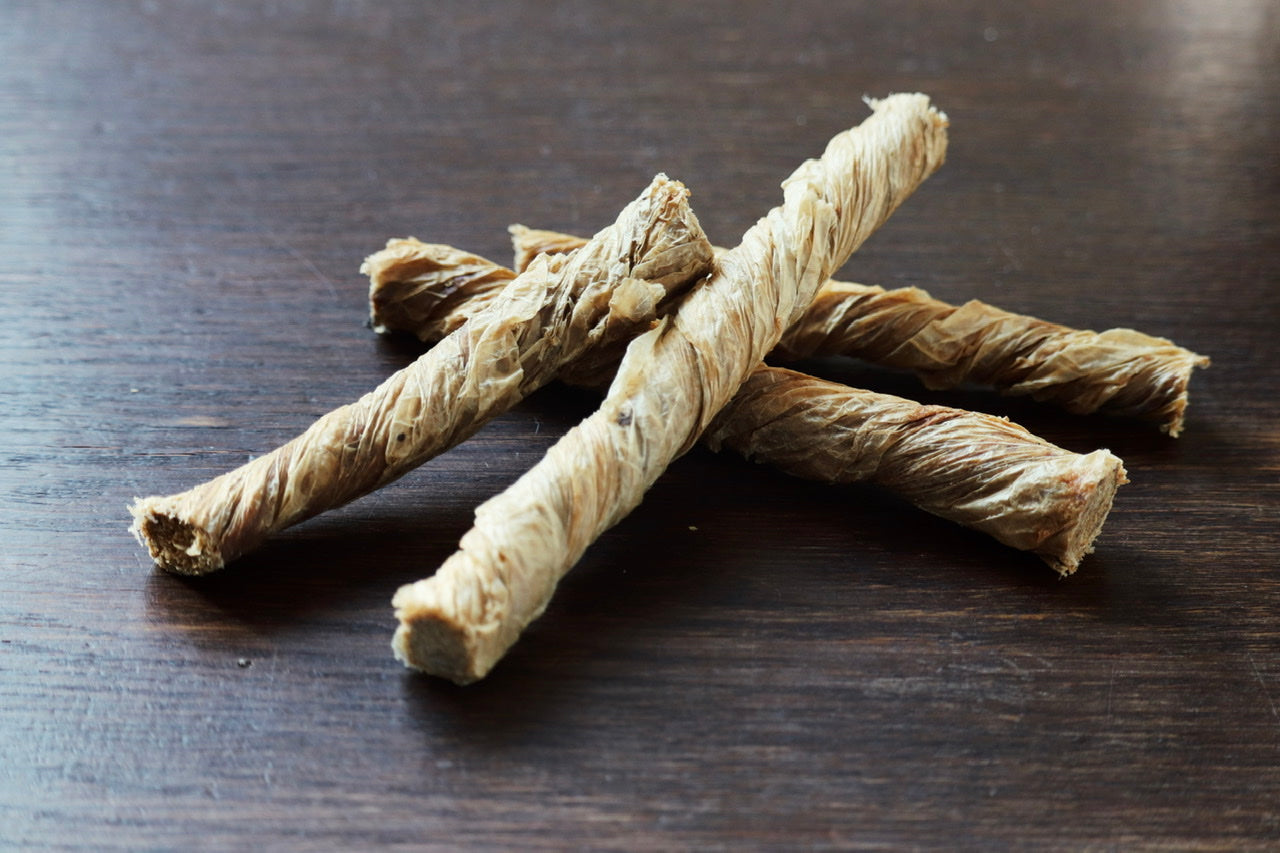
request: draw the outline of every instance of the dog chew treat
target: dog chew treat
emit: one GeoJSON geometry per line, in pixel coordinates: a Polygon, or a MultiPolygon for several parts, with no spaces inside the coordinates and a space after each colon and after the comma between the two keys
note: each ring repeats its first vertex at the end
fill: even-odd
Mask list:
{"type": "Polygon", "coordinates": [[[1121,460],[1105,449],[1081,455],[1053,445],[1004,418],[916,402],[852,388],[781,368],[762,368],[754,371],[703,437],[713,451],[724,447],[798,477],[835,483],[869,482],[878,484],[931,513],[985,533],[1016,549],[1032,551],[1063,576],[1073,573],[1102,528],[1118,487],[1128,481],[1121,460]]]}
{"type": "Polygon", "coordinates": [[[1098,412],[1152,421],[1173,438],[1181,433],[1192,369],[1209,365],[1209,359],[1163,339],[1122,327],[1099,332],[1078,330],[1003,310],[973,299],[958,307],[935,299],[916,287],[892,290],[833,281],[818,295],[809,313],[790,329],[774,355],[786,359],[831,355],[852,355],[870,362],[914,371],[926,387],[935,390],[951,388],[967,382],[989,385],[1008,395],[1027,395],[1080,415],[1098,412]]]}
{"type": "MultiPolygon", "coordinates": [[[[1078,330],[1023,315],[1014,314],[976,300],[957,306],[932,298],[926,291],[914,287],[886,290],[880,287],[831,280],[825,283],[804,315],[784,335],[770,357],[791,361],[818,356],[850,356],[881,365],[914,371],[926,387],[938,391],[968,382],[989,385],[1008,395],[1026,395],[1081,415],[1098,412],[1158,422],[1160,429],[1175,438],[1181,432],[1192,369],[1209,365],[1208,359],[1165,340],[1122,327],[1101,332],[1078,330]]],[[[573,251],[583,238],[516,225],[510,228],[518,271],[540,253],[573,251]]]]}
{"type": "MultiPolygon", "coordinates": [[[[386,247],[365,260],[359,271],[370,278],[370,325],[376,333],[427,328],[433,343],[453,332],[473,315],[491,303],[516,276],[515,272],[449,246],[423,243],[411,237],[388,240],[386,247]],[[383,286],[382,282],[394,282],[394,286],[383,286]]],[[[565,254],[582,247],[587,241],[580,238],[565,254]]]]}
{"type": "Polygon", "coordinates": [[[622,212],[618,220],[572,256],[547,257],[508,284],[491,304],[425,354],[358,401],[328,413],[287,445],[183,494],[139,499],[130,509],[135,519],[132,529],[161,567],[182,574],[207,574],[256,546],[269,534],[373,490],[468,437],[485,422],[553,378],[561,365],[619,337],[626,338],[652,325],[660,299],[707,272],[712,250],[687,203],[688,191],[680,184],[659,175],[645,192],[622,212]]]}
{"type": "Polygon", "coordinates": [[[393,601],[400,622],[392,647],[409,666],[465,683],[482,678],[547,604],[559,579],[602,532],[626,515],[671,461],[689,449],[747,376],[809,304],[821,284],[945,158],[946,118],[918,93],[869,102],[874,113],[858,127],[834,137],[820,160],[805,162],[784,184],[784,202],[749,229],[737,248],[722,255],[712,276],[690,292],[676,312],[630,344],[601,408],[568,433],[511,488],[477,508],[475,525],[433,577],[399,589],[393,601]]]}
{"type": "MultiPolygon", "coordinates": [[[[981,531],[1016,549],[1033,551],[1062,575],[1073,573],[1101,530],[1117,489],[1127,479],[1120,460],[1103,449],[1083,456],[1052,445],[1004,419],[855,389],[788,370],[759,365],[705,433],[702,441],[718,452],[724,446],[795,476],[832,483],[874,482],[931,513],[981,531]]],[[[394,330],[412,333],[429,344],[497,295],[492,289],[447,305],[437,294],[454,295],[473,280],[500,281],[505,271],[497,265],[447,246],[400,241],[368,259],[372,300],[403,306],[406,321],[394,323],[394,330]]],[[[607,387],[608,373],[597,378],[607,387]]]]}

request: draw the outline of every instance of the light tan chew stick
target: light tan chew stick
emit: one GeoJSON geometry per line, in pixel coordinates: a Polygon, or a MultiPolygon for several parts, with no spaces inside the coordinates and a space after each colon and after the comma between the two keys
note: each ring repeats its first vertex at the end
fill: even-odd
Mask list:
{"type": "MultiPolygon", "coordinates": [[[[832,483],[873,482],[934,514],[987,533],[1008,546],[1034,552],[1062,575],[1073,573],[1101,530],[1117,488],[1127,480],[1120,460],[1103,449],[1083,456],[1050,444],[1002,418],[926,404],[857,389],[787,370],[759,365],[702,437],[715,450],[725,447],[796,476],[832,483]]],[[[375,318],[380,304],[396,304],[403,313],[379,328],[411,333],[431,343],[497,296],[498,290],[486,287],[469,298],[457,296],[473,281],[498,282],[515,274],[491,262],[446,246],[397,239],[367,260],[375,318]]],[[[606,387],[616,365],[598,377],[599,387],[606,387]]]]}
{"type": "MultiPolygon", "coordinates": [[[[1158,422],[1161,430],[1175,437],[1181,432],[1191,370],[1210,361],[1165,339],[1122,328],[1100,332],[1079,330],[1008,312],[976,300],[957,306],[932,298],[926,291],[911,287],[886,291],[879,287],[831,280],[825,283],[804,315],[783,336],[770,358],[793,360],[815,356],[844,355],[891,367],[913,370],[930,389],[952,388],[966,382],[989,385],[1008,395],[1029,395],[1038,401],[1054,403],[1075,414],[1104,413],[1158,422]]],[[[518,271],[539,254],[573,251],[583,238],[513,225],[511,229],[518,271]]]]}
{"type": "Polygon", "coordinates": [[[1072,574],[1102,528],[1118,487],[1127,481],[1121,461],[1105,449],[1081,455],[1046,442],[1006,419],[859,390],[785,369],[762,367],[751,375],[702,438],[715,451],[723,446],[797,476],[834,483],[872,482],[881,485],[928,512],[988,534],[1007,545],[1036,553],[1062,575],[1072,574]]]}
{"type": "MultiPolygon", "coordinates": [[[[360,271],[370,277],[370,327],[380,335],[393,331],[415,330],[421,339],[434,343],[456,330],[473,315],[485,309],[518,274],[514,271],[449,246],[422,243],[414,238],[389,239],[386,248],[365,259],[360,271]]],[[[577,240],[574,246],[556,254],[567,254],[584,246],[586,240],[577,240]]]]}
{"type": "Polygon", "coordinates": [[[427,353],[355,403],[330,412],[285,446],[183,494],[140,499],[130,508],[135,520],[132,529],[162,568],[185,574],[206,574],[259,544],[267,535],[371,491],[465,439],[489,419],[553,378],[561,365],[617,337],[627,338],[652,324],[661,298],[706,273],[712,250],[687,203],[688,190],[661,175],[614,223],[572,256],[549,257],[507,284],[495,301],[427,353]]]}
{"type": "Polygon", "coordinates": [[[393,646],[408,665],[464,683],[482,678],[547,604],[559,579],[602,532],[627,514],[671,461],[689,449],[751,371],[810,302],[821,284],[941,162],[946,148],[946,119],[921,95],[899,95],[871,103],[873,114],[863,124],[832,139],[821,160],[805,162],[784,184],[784,202],[744,234],[741,245],[720,257],[715,274],[687,296],[676,313],[631,343],[601,408],[564,436],[541,461],[510,488],[477,509],[475,526],[433,577],[402,588],[393,599],[400,622],[393,646]]]}

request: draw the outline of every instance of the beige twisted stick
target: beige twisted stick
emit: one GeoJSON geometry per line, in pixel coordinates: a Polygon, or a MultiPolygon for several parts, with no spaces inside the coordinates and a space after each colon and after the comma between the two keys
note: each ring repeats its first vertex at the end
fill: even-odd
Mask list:
{"type": "Polygon", "coordinates": [[[652,324],[660,300],[707,271],[712,250],[687,203],[688,190],[661,175],[608,227],[572,256],[549,257],[510,282],[490,305],[426,354],[356,402],[325,415],[302,434],[277,450],[178,496],[140,498],[130,509],[135,519],[132,530],[162,568],[185,574],[206,574],[259,544],[268,534],[345,503],[395,479],[472,434],[478,427],[554,377],[560,366],[596,346],[630,336],[652,324]]]}
{"type": "MultiPolygon", "coordinates": [[[[1106,413],[1157,422],[1161,430],[1175,437],[1181,432],[1192,369],[1209,365],[1209,359],[1162,339],[1122,327],[1094,333],[1008,312],[976,300],[957,306],[932,298],[926,291],[912,287],[884,291],[881,287],[832,280],[825,283],[804,315],[784,335],[770,357],[792,361],[815,356],[841,355],[915,372],[927,387],[938,391],[968,382],[989,385],[1008,395],[1028,395],[1078,414],[1106,413]]],[[[581,245],[582,237],[512,225],[517,271],[539,254],[572,251],[581,245]]]]}
{"type": "Polygon", "coordinates": [[[835,483],[869,482],[881,485],[928,512],[985,533],[1014,548],[1034,552],[1062,575],[1072,574],[1100,532],[1119,486],[1128,481],[1121,460],[1103,448],[1083,455],[1053,445],[1006,419],[860,390],[781,368],[763,367],[753,372],[702,438],[714,450],[725,447],[799,477],[835,483]]]}
{"type": "MultiPolygon", "coordinates": [[[[1126,479],[1121,461],[1104,449],[1083,456],[1050,444],[1005,419],[938,406],[927,406],[897,397],[857,389],[787,370],[759,365],[702,437],[713,450],[725,447],[796,476],[832,483],[874,482],[933,514],[981,531],[1014,548],[1034,552],[1062,575],[1073,573],[1101,530],[1117,489],[1126,479]]],[[[364,263],[371,282],[370,299],[377,329],[412,333],[425,342],[434,342],[501,292],[493,287],[476,288],[471,297],[459,296],[476,281],[502,282],[515,274],[491,262],[446,246],[396,239],[364,263]],[[379,306],[398,305],[398,315],[390,318],[379,306]]],[[[616,363],[585,384],[606,388],[616,363]]]]}
{"type": "MultiPolygon", "coordinates": [[[[488,307],[516,276],[517,272],[449,246],[423,243],[414,238],[389,239],[385,248],[365,259],[359,271],[370,278],[370,327],[380,335],[395,331],[412,331],[425,341],[434,343],[453,332],[474,315],[488,307]]],[[[585,245],[586,240],[577,240],[572,248],[555,254],[569,254],[585,245]]]]}
{"type": "Polygon", "coordinates": [[[689,294],[676,313],[631,343],[601,408],[568,433],[511,488],[477,508],[475,525],[433,577],[402,588],[394,598],[400,623],[393,645],[398,655],[411,666],[464,683],[482,678],[546,605],[558,581],[597,536],[629,512],[669,463],[690,447],[791,323],[798,319],[822,283],[944,159],[946,119],[921,95],[899,95],[871,103],[873,114],[863,124],[832,139],[821,160],[807,161],[784,184],[784,203],[747,231],[739,247],[723,255],[713,276],[689,294]]]}

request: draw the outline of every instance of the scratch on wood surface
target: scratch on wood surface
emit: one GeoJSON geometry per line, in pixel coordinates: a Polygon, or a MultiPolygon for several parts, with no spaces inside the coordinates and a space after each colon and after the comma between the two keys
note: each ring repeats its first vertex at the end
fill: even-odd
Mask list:
{"type": "Polygon", "coordinates": [[[332,280],[321,271],[318,266],[305,255],[273,231],[268,231],[267,236],[274,242],[306,267],[315,276],[317,280],[325,285],[330,296],[335,299],[337,298],[337,290],[332,280]]]}
{"type": "Polygon", "coordinates": [[[1269,705],[1272,716],[1280,723],[1280,714],[1263,678],[1257,667],[1251,652],[1247,652],[1246,656],[1252,671],[1262,690],[1263,694],[1269,705]]]}

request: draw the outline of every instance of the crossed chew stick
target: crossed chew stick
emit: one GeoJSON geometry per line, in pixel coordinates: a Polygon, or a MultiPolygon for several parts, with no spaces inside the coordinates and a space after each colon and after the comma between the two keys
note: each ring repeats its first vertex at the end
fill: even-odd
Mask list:
{"type": "Polygon", "coordinates": [[[260,544],[269,534],[351,500],[397,478],[423,462],[467,438],[488,419],[504,411],[555,376],[560,367],[593,348],[626,339],[653,323],[660,301],[707,273],[713,252],[687,202],[688,192],[682,185],[659,175],[639,198],[624,209],[617,220],[572,256],[547,257],[513,280],[478,316],[358,401],[330,412],[293,440],[265,456],[181,494],[138,499],[131,507],[134,533],[162,568],[184,574],[206,574],[260,544]]]}
{"type": "MultiPolygon", "coordinates": [[[[1076,415],[1103,413],[1152,421],[1173,438],[1181,432],[1192,370],[1210,364],[1208,359],[1164,339],[1121,327],[1099,332],[1075,329],[1006,311],[973,299],[959,307],[931,297],[926,291],[913,287],[888,290],[875,286],[832,280],[825,282],[803,316],[784,333],[770,358],[787,361],[820,356],[849,356],[889,367],[911,370],[932,390],[952,388],[966,382],[988,385],[1007,395],[1030,395],[1035,401],[1053,403],[1076,415]]],[[[516,270],[522,270],[540,254],[572,252],[586,241],[580,237],[516,225],[511,227],[516,270]]],[[[375,322],[386,328],[402,328],[413,320],[404,309],[422,298],[413,287],[396,296],[384,293],[374,305],[375,322]]]]}
{"type": "MultiPolygon", "coordinates": [[[[865,391],[764,364],[758,366],[705,432],[702,440],[714,449],[725,447],[799,477],[835,483],[871,482],[884,487],[929,512],[986,533],[1012,548],[1033,551],[1063,575],[1072,574],[1100,531],[1118,486],[1127,481],[1120,460],[1105,449],[1082,455],[1052,445],[1003,418],[939,406],[930,406],[888,395],[865,391]]],[[[376,330],[407,332],[433,344],[497,296],[516,273],[484,259],[447,246],[397,238],[361,266],[369,276],[373,325],[376,330]]],[[[592,375],[575,370],[574,382],[592,387],[606,388],[617,362],[592,375]]],[[[528,229],[513,231],[518,264],[533,259],[521,252],[528,229]]]]}
{"type": "Polygon", "coordinates": [[[677,312],[630,344],[601,407],[553,446],[542,460],[504,492],[477,508],[475,525],[433,577],[401,588],[393,599],[400,622],[392,647],[408,665],[464,683],[483,677],[548,603],[559,579],[598,536],[632,510],[669,463],[690,448],[788,327],[801,316],[820,286],[926,177],[942,164],[946,146],[946,118],[917,93],[868,102],[874,113],[862,124],[833,138],[820,160],[807,161],[783,184],[785,201],[748,230],[739,246],[721,256],[712,275],[684,298],[677,312]]]}

